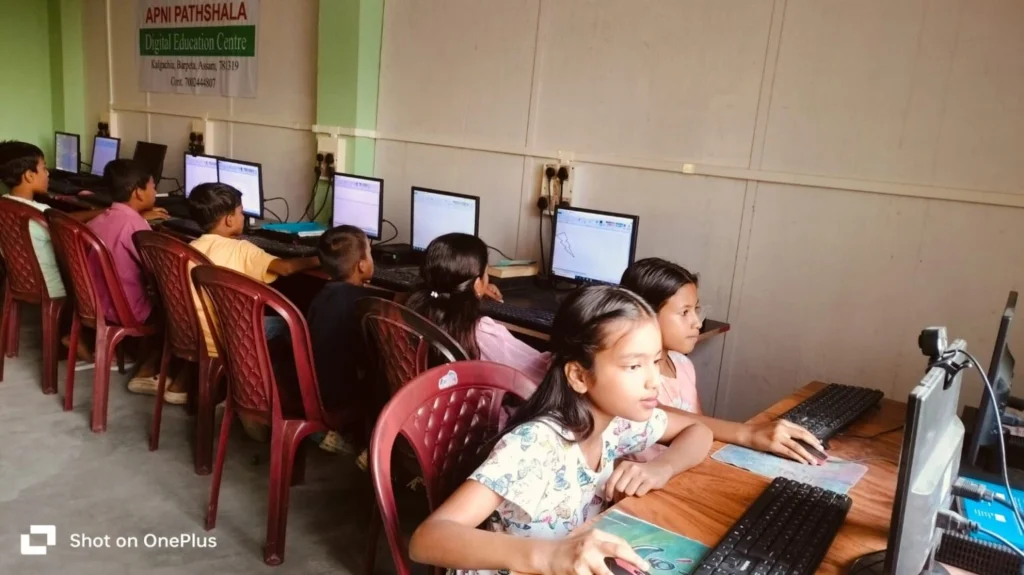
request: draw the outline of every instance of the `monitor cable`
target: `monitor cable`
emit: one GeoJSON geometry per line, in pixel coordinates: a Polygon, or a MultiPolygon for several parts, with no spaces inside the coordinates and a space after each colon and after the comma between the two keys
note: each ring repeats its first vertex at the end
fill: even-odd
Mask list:
{"type": "Polygon", "coordinates": [[[1010,549],[1024,559],[1024,552],[1004,537],[999,534],[980,526],[978,522],[972,521],[954,511],[940,510],[937,515],[936,520],[936,526],[940,529],[956,532],[962,534],[967,534],[976,532],[991,537],[1010,549]]]}
{"type": "MultiPolygon", "coordinates": [[[[1021,532],[1024,533],[1024,520],[1018,507],[1016,498],[1012,496],[1013,492],[1009,478],[1007,461],[1005,440],[1002,431],[1002,422],[1001,415],[995,409],[996,422],[998,427],[999,433],[996,434],[999,440],[1000,452],[1001,474],[1003,481],[1003,485],[1007,492],[1010,505],[1014,512],[1014,516],[1021,532]]],[[[987,374],[981,367],[981,365],[974,356],[965,350],[957,350],[969,359],[974,368],[978,371],[983,381],[986,391],[993,406],[998,405],[995,393],[987,374]]]]}
{"type": "Polygon", "coordinates": [[[511,261],[515,258],[512,258],[496,247],[487,244],[487,248],[496,252],[506,259],[507,260],[511,261]]]}
{"type": "Polygon", "coordinates": [[[316,221],[330,200],[334,189],[335,162],[333,153],[327,153],[324,158],[326,173],[328,180],[328,186],[321,204],[311,219],[311,221],[316,221]]]}
{"type": "Polygon", "coordinates": [[[324,156],[321,152],[316,155],[317,162],[314,167],[315,178],[310,193],[310,197],[309,201],[305,207],[299,221],[301,221],[309,217],[310,211],[314,204],[316,194],[322,173],[322,169],[321,165],[324,160],[324,156]]]}
{"type": "Polygon", "coordinates": [[[390,242],[395,240],[398,237],[399,233],[396,226],[390,221],[386,219],[383,219],[382,222],[390,226],[394,232],[390,237],[385,240],[379,240],[373,245],[378,246],[390,243],[390,242]]]}
{"type": "Polygon", "coordinates": [[[264,201],[264,208],[277,218],[279,222],[283,223],[290,220],[290,206],[286,199],[282,197],[274,197],[270,198],[266,198],[264,201]],[[268,208],[266,208],[266,204],[272,201],[280,201],[284,203],[286,214],[283,220],[274,212],[268,208]]]}

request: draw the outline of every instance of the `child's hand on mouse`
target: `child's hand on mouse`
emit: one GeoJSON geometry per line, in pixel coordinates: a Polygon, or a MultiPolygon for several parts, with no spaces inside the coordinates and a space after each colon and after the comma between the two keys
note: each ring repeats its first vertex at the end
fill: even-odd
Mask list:
{"type": "Polygon", "coordinates": [[[580,529],[570,534],[567,538],[550,542],[553,548],[545,553],[546,561],[545,567],[542,571],[543,575],[613,575],[605,562],[606,557],[622,559],[644,570],[649,570],[650,566],[642,559],[624,539],[595,529],[580,529]]]}
{"type": "Polygon", "coordinates": [[[605,488],[605,497],[607,501],[614,501],[619,494],[625,496],[642,496],[652,490],[661,489],[673,476],[672,466],[655,460],[644,463],[629,461],[623,461],[619,463],[607,481],[605,488]]]}
{"type": "Polygon", "coordinates": [[[825,450],[818,439],[804,428],[787,420],[779,419],[767,423],[747,425],[743,445],[750,448],[772,453],[803,463],[818,466],[821,462],[795,440],[802,440],[824,453],[825,450]]]}

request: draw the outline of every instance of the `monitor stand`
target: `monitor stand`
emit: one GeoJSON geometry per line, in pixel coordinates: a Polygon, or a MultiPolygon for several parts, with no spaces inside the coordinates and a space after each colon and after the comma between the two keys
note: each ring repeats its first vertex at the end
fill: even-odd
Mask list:
{"type": "MultiPolygon", "coordinates": [[[[847,570],[848,575],[887,575],[884,569],[887,550],[882,550],[876,552],[865,554],[856,559],[847,570]]],[[[934,561],[934,557],[929,557],[928,562],[931,566],[930,570],[927,565],[925,569],[921,571],[921,575],[949,575],[949,571],[942,565],[934,561]]]]}

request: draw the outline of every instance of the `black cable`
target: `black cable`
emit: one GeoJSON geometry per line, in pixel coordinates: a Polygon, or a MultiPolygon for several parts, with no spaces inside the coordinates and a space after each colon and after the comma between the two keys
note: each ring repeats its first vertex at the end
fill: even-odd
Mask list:
{"type": "Polygon", "coordinates": [[[839,434],[845,438],[858,439],[862,439],[866,440],[875,439],[881,436],[901,430],[906,426],[903,424],[900,425],[892,428],[881,431],[871,435],[857,435],[845,433],[839,434]]]}
{"type": "Polygon", "coordinates": [[[487,245],[488,249],[496,251],[498,253],[506,259],[509,260],[513,260],[514,258],[509,257],[509,256],[499,249],[493,246],[487,245]]]}
{"type": "MultiPolygon", "coordinates": [[[[1011,483],[1009,479],[1007,461],[1005,440],[1003,434],[1003,430],[1001,416],[997,409],[995,412],[1000,450],[1002,479],[1017,522],[1023,533],[1024,531],[1024,519],[1022,517],[1012,490],[1011,483]]],[[[999,405],[995,393],[987,374],[981,367],[981,365],[970,353],[965,350],[957,350],[968,358],[980,374],[985,385],[985,389],[993,406],[999,405]]]]}
{"type": "Polygon", "coordinates": [[[281,201],[284,203],[286,210],[286,215],[284,221],[278,218],[279,222],[286,222],[290,220],[290,206],[286,199],[282,197],[273,197],[264,199],[264,206],[267,202],[276,201],[281,201]]]}
{"type": "Polygon", "coordinates": [[[174,194],[183,191],[183,186],[180,181],[173,177],[163,176],[161,182],[170,180],[174,182],[177,187],[169,192],[169,194],[174,194]]]}
{"type": "Polygon", "coordinates": [[[334,184],[333,177],[329,178],[327,189],[324,195],[323,201],[320,206],[320,207],[313,216],[310,221],[315,221],[319,217],[323,210],[326,206],[334,188],[334,184]]]}
{"type": "Polygon", "coordinates": [[[540,218],[538,230],[539,232],[540,252],[541,264],[540,276],[547,276],[548,274],[547,266],[545,256],[543,232],[544,216],[544,210],[542,207],[539,211],[540,218]]]}
{"type": "Polygon", "coordinates": [[[309,201],[305,207],[299,221],[301,221],[309,217],[310,213],[310,209],[312,208],[315,201],[316,192],[318,188],[320,181],[320,171],[318,167],[316,170],[316,176],[310,193],[310,197],[309,201]]]}
{"type": "Polygon", "coordinates": [[[285,220],[282,220],[278,214],[268,207],[264,206],[264,210],[275,217],[279,223],[284,223],[285,220]]]}
{"type": "Polygon", "coordinates": [[[379,241],[374,245],[383,245],[388,243],[394,240],[398,237],[399,233],[396,226],[393,223],[386,219],[382,219],[383,223],[388,224],[394,231],[393,235],[389,238],[385,240],[379,241]]]}

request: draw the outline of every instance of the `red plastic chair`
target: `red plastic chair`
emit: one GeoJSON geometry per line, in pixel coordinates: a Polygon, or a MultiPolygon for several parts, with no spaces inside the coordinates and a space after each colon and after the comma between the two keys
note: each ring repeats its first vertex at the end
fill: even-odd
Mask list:
{"type": "Polygon", "coordinates": [[[303,482],[305,463],[303,439],[311,433],[336,429],[356,414],[349,412],[328,413],[322,408],[305,319],[295,305],[271,287],[232,270],[216,266],[197,266],[190,274],[201,296],[208,323],[214,331],[218,354],[223,359],[228,378],[228,392],[220,433],[206,521],[206,530],[215,527],[220,486],[231,424],[236,412],[271,426],[271,456],[268,517],[264,562],[270,565],[278,565],[283,561],[290,485],[303,482]],[[279,314],[289,327],[301,406],[292,413],[281,404],[292,398],[282,394],[273,370],[264,329],[264,312],[267,307],[279,314]],[[217,318],[229,318],[230,329],[223,329],[217,318]]]}
{"type": "Polygon", "coordinates": [[[157,286],[165,316],[175,321],[164,321],[165,332],[158,387],[151,430],[149,449],[154,452],[159,445],[164,393],[169,366],[172,356],[199,364],[197,387],[189,391],[190,400],[195,398],[197,410],[194,464],[196,474],[205,475],[211,473],[212,463],[215,417],[215,408],[223,393],[218,386],[224,366],[218,357],[210,357],[201,329],[193,295],[190,270],[197,265],[210,265],[208,258],[187,244],[169,235],[152,231],[138,231],[133,236],[133,241],[157,286]]]}
{"type": "Polygon", "coordinates": [[[481,361],[468,361],[436,367],[421,374],[397,392],[381,413],[373,432],[370,448],[370,470],[391,553],[394,558],[398,575],[410,575],[406,545],[401,533],[391,477],[392,451],[398,434],[403,436],[412,447],[421,469],[429,507],[432,511],[452,493],[488,455],[483,451],[488,441],[497,436],[502,402],[507,392],[524,401],[533,391],[536,385],[515,369],[504,365],[481,361]]]}
{"type": "Polygon", "coordinates": [[[106,431],[109,393],[110,363],[118,344],[126,337],[146,337],[158,333],[159,327],[156,323],[142,323],[136,320],[125,295],[108,249],[88,227],[63,213],[51,209],[44,213],[49,224],[55,252],[68,290],[73,296],[75,311],[71,329],[64,409],[69,412],[73,405],[76,349],[82,326],[94,328],[96,332],[95,349],[95,363],[91,431],[98,433],[106,431]],[[97,280],[104,282],[110,295],[117,318],[115,323],[106,319],[96,287],[97,280]],[[90,271],[89,261],[98,262],[101,276],[95,279],[90,271]]]}
{"type": "Polygon", "coordinates": [[[24,303],[40,305],[42,314],[42,389],[45,394],[57,393],[57,374],[58,352],[60,343],[59,321],[66,304],[66,297],[50,298],[31,240],[30,230],[31,222],[47,227],[43,213],[31,206],[6,198],[0,198],[0,250],[6,265],[3,304],[0,322],[0,382],[3,378],[4,358],[17,356],[19,347],[19,304],[24,303]]]}

